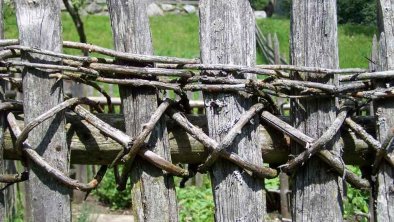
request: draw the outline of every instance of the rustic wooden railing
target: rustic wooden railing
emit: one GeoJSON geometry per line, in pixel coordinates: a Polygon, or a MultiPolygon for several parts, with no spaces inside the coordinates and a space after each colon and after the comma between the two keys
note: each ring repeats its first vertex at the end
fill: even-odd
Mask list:
{"type": "Polygon", "coordinates": [[[389,222],[392,212],[392,171],[394,163],[391,148],[394,133],[391,114],[392,80],[394,76],[392,69],[391,23],[385,20],[392,17],[384,10],[382,22],[385,29],[377,46],[373,70],[338,68],[338,60],[335,1],[312,2],[293,0],[291,48],[292,65],[255,65],[255,27],[253,15],[248,1],[200,0],[200,27],[201,59],[188,59],[153,55],[146,9],[147,1],[108,1],[116,50],[83,43],[61,41],[60,8],[53,0],[27,1],[16,0],[16,8],[20,39],[0,40],[1,81],[10,83],[23,92],[23,102],[2,98],[0,109],[4,120],[0,123],[10,131],[0,134],[3,145],[3,159],[21,159],[26,171],[16,175],[1,174],[0,181],[9,185],[27,180],[26,220],[31,221],[70,221],[69,188],[89,192],[97,187],[108,169],[123,164],[123,171],[116,177],[119,191],[124,189],[129,177],[133,186],[132,199],[135,219],[139,221],[178,221],[173,176],[190,177],[196,174],[175,164],[179,162],[199,165],[197,172],[211,172],[215,206],[215,220],[220,221],[263,221],[265,216],[265,204],[263,179],[276,177],[280,171],[290,174],[294,173],[292,187],[292,220],[309,221],[342,220],[342,180],[359,189],[371,189],[377,201],[376,207],[368,217],[389,222]],[[63,98],[62,81],[66,79],[91,86],[102,94],[108,106],[108,115],[99,102],[86,98],[63,98]],[[90,183],[82,183],[67,176],[69,163],[103,164],[90,183]],[[102,84],[120,85],[122,115],[113,113],[111,96],[103,89],[102,84]],[[203,92],[205,115],[191,116],[191,104],[187,92],[203,92]],[[275,98],[290,98],[290,119],[281,116],[275,98]],[[62,53],[62,47],[82,50],[98,56],[79,56],[62,53]],[[347,163],[370,169],[362,178],[348,169],[347,163]],[[370,103],[374,105],[376,116],[355,116],[370,103]],[[160,94],[169,89],[179,96],[179,100],[172,100],[160,94]],[[23,79],[14,78],[15,73],[22,73],[23,79]]]}

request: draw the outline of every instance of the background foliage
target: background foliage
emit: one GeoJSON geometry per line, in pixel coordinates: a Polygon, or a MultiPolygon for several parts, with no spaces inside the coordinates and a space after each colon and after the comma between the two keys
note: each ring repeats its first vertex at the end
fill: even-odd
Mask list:
{"type": "Polygon", "coordinates": [[[347,23],[361,24],[368,25],[376,25],[377,20],[376,11],[376,4],[377,4],[375,0],[337,0],[338,14],[338,22],[342,24],[347,23]]]}
{"type": "MultiPolygon", "coordinates": [[[[337,0],[338,20],[339,24],[351,23],[355,24],[372,25],[376,25],[377,20],[376,11],[376,4],[377,4],[375,0],[337,0]]],[[[280,3],[283,13],[282,15],[289,17],[291,8],[291,0],[281,0],[280,3]]],[[[251,4],[253,8],[257,10],[261,10],[268,4],[269,0],[251,0],[251,4]]]]}

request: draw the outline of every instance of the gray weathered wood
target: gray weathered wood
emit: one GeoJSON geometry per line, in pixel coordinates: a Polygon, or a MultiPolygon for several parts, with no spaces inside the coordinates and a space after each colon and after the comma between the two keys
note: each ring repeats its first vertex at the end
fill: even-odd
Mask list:
{"type": "MultiPolygon", "coordinates": [[[[378,0],[379,24],[379,31],[381,32],[378,50],[378,65],[377,69],[381,71],[394,69],[394,22],[393,18],[394,14],[394,0],[378,0]]],[[[376,208],[375,215],[376,221],[394,221],[394,195],[393,190],[394,170],[390,165],[383,161],[379,169],[376,180],[376,208]]],[[[374,101],[374,113],[377,117],[377,138],[382,143],[385,141],[387,136],[394,126],[394,99],[381,99],[374,101]]],[[[385,88],[393,85],[393,82],[383,81],[376,81],[376,86],[380,88],[385,88]]],[[[393,144],[387,151],[389,155],[393,155],[393,144]]]]}
{"type": "MultiPolygon", "coordinates": [[[[7,200],[7,196],[8,190],[3,191],[5,192],[0,193],[0,221],[5,221],[7,218],[7,205],[9,204],[7,200]]],[[[0,0],[0,38],[3,39],[4,37],[4,29],[3,8],[3,0],[0,0]]],[[[3,158],[4,147],[0,145],[0,174],[4,174],[6,173],[5,166],[5,161],[3,158]]],[[[3,142],[4,138],[4,123],[5,117],[3,113],[4,112],[0,112],[0,142],[3,142]]],[[[4,96],[5,88],[5,83],[2,79],[2,81],[0,81],[0,101],[3,101],[5,94],[4,96]]]]}
{"type": "MultiPolygon", "coordinates": [[[[200,29],[201,59],[204,64],[221,64],[254,65],[255,61],[255,19],[248,0],[201,0],[199,5],[200,11],[200,29]]],[[[215,205],[215,221],[263,221],[265,213],[265,201],[262,181],[249,176],[237,167],[227,161],[220,159],[213,166],[211,171],[212,183],[215,205]]],[[[220,143],[228,131],[245,111],[249,109],[253,103],[252,98],[234,93],[224,94],[204,93],[204,97],[210,136],[220,143]]],[[[227,150],[231,150],[252,163],[259,165],[263,164],[262,156],[256,143],[257,135],[258,117],[252,119],[252,124],[246,125],[234,142],[227,150]]]]}
{"type": "MultiPolygon", "coordinates": [[[[6,189],[0,193],[0,221],[12,221],[15,216],[16,210],[16,192],[17,186],[11,186],[6,189]]],[[[6,173],[7,174],[15,174],[16,170],[14,161],[8,160],[3,160],[4,147],[0,147],[0,174],[6,173]]],[[[0,0],[0,39],[4,39],[4,1],[0,0]]],[[[4,80],[0,80],[0,102],[7,96],[4,94],[8,88],[9,88],[7,84],[4,80]]],[[[4,138],[4,124],[5,116],[3,116],[3,113],[0,113],[0,142],[3,142],[4,138]]]]}
{"type": "MultiPolygon", "coordinates": [[[[336,13],[336,0],[331,0],[315,1],[293,0],[292,5],[291,30],[291,60],[293,65],[316,66],[326,68],[338,68],[337,22],[336,13]]],[[[337,175],[329,171],[329,168],[320,160],[313,156],[304,166],[297,170],[296,174],[293,181],[292,204],[293,221],[342,221],[342,196],[340,187],[341,181],[337,175]]],[[[319,138],[327,129],[336,118],[337,105],[335,99],[325,99],[291,100],[291,115],[294,126],[311,137],[315,139],[319,138]]],[[[314,81],[333,85],[337,84],[337,80],[329,77],[322,77],[311,75],[307,77],[301,73],[299,74],[293,73],[293,79],[314,81]]],[[[340,155],[340,143],[335,143],[338,137],[333,142],[327,145],[326,149],[332,150],[336,155],[340,155]]],[[[295,143],[292,146],[292,153],[297,154],[303,149],[295,143]]]]}
{"type": "MultiPolygon", "coordinates": [[[[63,51],[62,50],[60,6],[57,1],[45,0],[34,1],[16,0],[16,12],[21,45],[59,52],[63,51]]],[[[26,192],[25,221],[71,221],[70,196],[70,190],[51,178],[44,172],[40,170],[34,164],[30,163],[31,169],[29,181],[26,184],[26,192]]],[[[63,90],[62,81],[57,81],[48,77],[49,72],[32,68],[25,68],[23,71],[23,81],[25,121],[26,124],[38,116],[59,103],[63,101],[63,90]]],[[[36,150],[47,162],[61,171],[65,174],[68,174],[69,166],[69,153],[66,142],[64,113],[60,113],[33,130],[28,137],[31,144],[36,150]]],[[[31,53],[26,53],[22,55],[23,60],[30,62],[41,61],[52,64],[58,64],[61,60],[31,53]]]]}
{"type": "MultiPolygon", "coordinates": [[[[136,221],[157,221],[159,217],[161,221],[178,221],[174,183],[172,176],[163,174],[163,171],[138,158],[135,159],[131,173],[132,189],[132,205],[134,217],[136,221]]],[[[115,49],[119,51],[137,53],[148,55],[153,54],[153,48],[151,40],[151,35],[149,27],[149,21],[147,13],[147,5],[149,1],[145,0],[107,0],[109,8],[114,39],[115,49]]],[[[143,124],[149,121],[152,114],[156,109],[158,105],[156,89],[150,88],[120,86],[120,91],[122,102],[122,109],[125,116],[125,121],[126,133],[134,137],[138,135],[142,130],[143,124]]],[[[149,139],[149,142],[154,152],[171,161],[171,159],[166,127],[161,120],[156,126],[149,139]]],[[[143,66],[148,64],[140,64],[143,66]]]]}

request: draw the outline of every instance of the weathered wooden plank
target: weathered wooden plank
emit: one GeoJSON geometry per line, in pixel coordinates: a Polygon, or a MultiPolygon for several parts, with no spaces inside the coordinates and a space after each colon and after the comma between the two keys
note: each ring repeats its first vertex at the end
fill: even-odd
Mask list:
{"type": "MultiPolygon", "coordinates": [[[[16,0],[15,5],[21,45],[58,52],[62,52],[60,5],[58,1],[46,0],[32,1],[16,0]]],[[[70,190],[57,182],[33,164],[33,163],[29,163],[31,168],[29,181],[26,184],[26,192],[25,221],[71,221],[70,195],[70,190]]],[[[62,82],[47,78],[50,72],[32,68],[25,68],[22,73],[23,77],[23,99],[25,115],[25,123],[28,123],[38,116],[59,103],[63,101],[63,89],[62,82]]],[[[67,148],[65,126],[64,113],[60,113],[42,124],[31,132],[29,136],[29,141],[36,150],[47,162],[61,171],[65,174],[68,174],[69,166],[69,152],[67,148]]],[[[53,64],[59,64],[60,60],[52,57],[44,56],[31,53],[23,53],[22,59],[29,62],[41,62],[53,64]]]]}
{"type": "MultiPolygon", "coordinates": [[[[159,217],[161,221],[178,221],[177,207],[174,184],[172,176],[164,173],[158,168],[142,160],[137,157],[134,161],[131,172],[132,192],[132,205],[134,217],[136,221],[157,221],[159,217]]],[[[147,9],[148,0],[108,0],[109,10],[114,40],[115,49],[119,51],[136,53],[148,55],[153,54],[153,50],[147,9]]],[[[155,88],[119,86],[122,103],[122,110],[125,116],[125,126],[127,134],[135,137],[143,130],[143,124],[147,123],[158,106],[157,93],[155,88]]],[[[163,120],[158,122],[150,137],[148,142],[154,152],[171,161],[170,151],[167,132],[163,120]]],[[[145,66],[150,64],[139,64],[145,66]]]]}
{"type": "MultiPolygon", "coordinates": [[[[201,62],[207,64],[221,64],[254,65],[256,56],[255,21],[253,12],[248,0],[201,0],[199,5],[200,15],[200,36],[201,62]]],[[[263,221],[266,210],[263,182],[244,173],[243,170],[227,161],[220,159],[212,166],[211,175],[215,206],[215,221],[263,221]]],[[[254,101],[248,96],[235,93],[222,94],[204,93],[204,98],[210,137],[220,143],[230,128],[234,125],[241,115],[253,105],[254,101]]],[[[226,149],[238,154],[242,157],[254,164],[259,165],[263,164],[262,155],[256,143],[258,135],[257,136],[258,116],[247,125],[243,129],[232,145],[226,149]]],[[[239,78],[244,76],[233,76],[239,78]]]]}
{"type": "MultiPolygon", "coordinates": [[[[394,12],[394,0],[378,0],[379,23],[378,26],[381,33],[378,50],[378,65],[377,69],[381,71],[394,69],[394,26],[393,22],[394,12]]],[[[375,215],[376,221],[394,221],[394,195],[393,190],[394,170],[390,165],[383,161],[379,169],[376,179],[376,206],[375,215]]],[[[377,138],[382,144],[386,139],[387,135],[393,130],[394,124],[394,99],[380,99],[374,101],[374,113],[377,117],[377,138]]],[[[394,81],[376,81],[375,85],[379,88],[385,88],[393,85],[394,81]]],[[[392,143],[387,151],[389,155],[393,155],[393,145],[392,143]]]]}
{"type": "MultiPolygon", "coordinates": [[[[336,0],[331,0],[315,1],[293,0],[292,5],[291,30],[291,61],[293,65],[316,66],[326,68],[338,68],[337,20],[336,15],[336,0]]],[[[292,209],[293,221],[342,221],[342,195],[340,191],[341,181],[339,177],[334,173],[320,160],[313,156],[304,166],[297,170],[296,174],[293,181],[292,204],[292,209]]],[[[334,120],[336,116],[337,106],[335,99],[313,99],[301,100],[291,100],[291,115],[293,124],[295,127],[314,139],[318,138],[324,133],[334,120]]],[[[338,81],[333,78],[316,75],[309,75],[309,77],[302,74],[293,73],[293,79],[313,81],[327,84],[336,85],[338,81]]],[[[339,156],[341,148],[340,143],[336,143],[338,136],[325,147],[330,150],[339,156]]],[[[292,145],[292,153],[297,154],[303,149],[297,144],[292,145]]]]}

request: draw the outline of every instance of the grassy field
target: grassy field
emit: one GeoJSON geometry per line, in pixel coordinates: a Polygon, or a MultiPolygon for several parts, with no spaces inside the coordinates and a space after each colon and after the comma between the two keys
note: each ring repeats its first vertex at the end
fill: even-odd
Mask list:
{"type": "MultiPolygon", "coordinates": [[[[200,57],[199,56],[198,16],[193,15],[168,15],[160,17],[155,17],[151,18],[151,27],[155,54],[162,55],[190,58],[200,57]]],[[[359,67],[367,68],[368,64],[368,59],[370,55],[372,38],[376,31],[375,27],[345,24],[339,26],[339,47],[340,65],[342,68],[359,67]]],[[[106,16],[87,16],[83,18],[85,26],[88,42],[102,46],[111,48],[113,44],[109,18],[106,16]]],[[[288,19],[275,18],[271,19],[258,20],[258,24],[264,33],[277,33],[280,43],[281,52],[287,59],[289,54],[289,39],[290,25],[288,19]]],[[[78,36],[76,32],[71,19],[67,13],[62,16],[64,40],[69,40],[78,41],[78,36]]],[[[17,38],[16,19],[12,16],[7,16],[6,23],[6,38],[17,38]]],[[[257,60],[260,64],[262,59],[258,56],[257,60]]]]}
{"type": "MultiPolygon", "coordinates": [[[[162,17],[155,17],[151,18],[151,27],[155,52],[156,55],[164,55],[191,58],[199,57],[198,17],[194,15],[167,15],[162,17]]],[[[341,25],[339,28],[339,43],[340,65],[342,68],[355,67],[368,67],[368,60],[372,38],[376,30],[374,27],[369,27],[353,25],[341,25]]],[[[211,190],[208,183],[202,188],[189,188],[181,190],[177,189],[177,194],[180,201],[181,217],[185,222],[188,218],[195,221],[211,221],[213,217],[213,204],[211,190]],[[187,212],[193,212],[192,216],[187,212]],[[204,217],[203,220],[196,219],[204,217]],[[198,199],[203,201],[194,201],[198,199]]],[[[87,16],[83,18],[85,26],[88,42],[102,46],[112,48],[113,44],[109,18],[105,16],[87,16]]],[[[277,33],[279,39],[281,44],[281,51],[288,59],[289,47],[289,19],[274,18],[274,19],[259,20],[258,23],[264,33],[277,33]]],[[[78,36],[76,32],[71,19],[67,14],[62,14],[63,30],[63,36],[64,40],[69,40],[78,41],[78,36]]],[[[6,15],[5,34],[7,38],[16,38],[18,35],[15,17],[9,11],[6,15]]],[[[103,194],[107,195],[112,191],[110,199],[121,199],[121,201],[129,201],[129,193],[125,193],[121,195],[114,193],[115,189],[112,179],[109,179],[108,183],[103,184],[101,189],[103,194]]],[[[275,188],[278,182],[272,181],[265,182],[269,188],[275,188]]],[[[360,205],[365,206],[363,201],[364,195],[357,193],[352,195],[360,197],[360,205]]],[[[258,56],[257,61],[261,64],[262,58],[258,56]]]]}
{"type": "MultiPolygon", "coordinates": [[[[338,30],[338,39],[340,67],[345,68],[357,67],[368,68],[368,62],[367,58],[371,57],[370,56],[373,35],[377,32],[376,27],[360,26],[362,25],[343,24],[345,25],[339,25],[338,30]]],[[[281,52],[287,56],[289,55],[289,46],[290,24],[288,19],[278,18],[268,18],[270,19],[259,20],[258,23],[264,33],[276,33],[279,39],[281,52]]]]}

